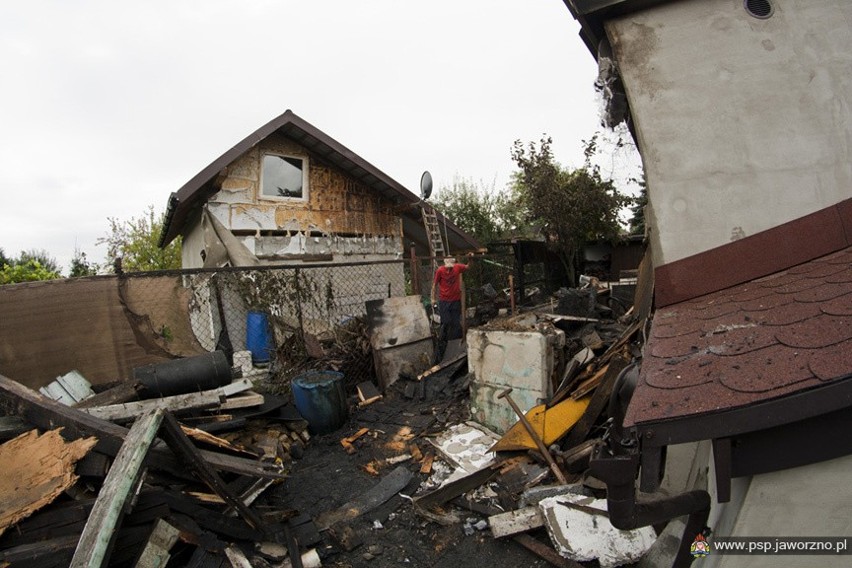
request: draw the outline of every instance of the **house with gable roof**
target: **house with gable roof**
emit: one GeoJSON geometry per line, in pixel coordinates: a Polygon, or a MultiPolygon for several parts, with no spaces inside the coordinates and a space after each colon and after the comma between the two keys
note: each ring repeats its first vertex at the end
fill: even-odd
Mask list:
{"type": "MultiPolygon", "coordinates": [[[[421,215],[422,202],[420,198],[361,157],[291,111],[287,111],[245,138],[215,160],[169,197],[164,228],[159,244],[164,247],[178,236],[182,236],[183,268],[259,264],[296,264],[321,261],[331,263],[396,259],[409,254],[412,244],[418,256],[429,256],[429,241],[421,215]]],[[[478,242],[437,213],[451,252],[458,253],[480,249],[478,242]]]]}
{"type": "MultiPolygon", "coordinates": [[[[612,126],[626,120],[644,162],[649,200],[646,216],[653,281],[653,315],[635,384],[624,384],[626,411],[616,420],[622,438],[593,462],[593,471],[608,483],[612,523],[647,524],[682,516],[681,523],[669,523],[675,546],[646,565],[688,565],[690,545],[705,524],[711,530],[709,538],[737,536],[826,536],[850,534],[852,443],[846,434],[852,427],[852,78],[852,4],[844,1],[756,0],[563,0],[581,27],[580,36],[599,63],[598,85],[607,103],[604,121],[612,126]],[[661,485],[682,494],[662,499],[658,491],[661,485]],[[678,472],[692,481],[671,485],[678,472]],[[638,496],[632,478],[638,476],[638,496]]],[[[742,557],[709,554],[702,566],[742,566],[742,557]]],[[[796,566],[825,566],[825,556],[796,556],[796,566]]],[[[777,556],[749,556],[749,566],[777,566],[777,556]]]]}

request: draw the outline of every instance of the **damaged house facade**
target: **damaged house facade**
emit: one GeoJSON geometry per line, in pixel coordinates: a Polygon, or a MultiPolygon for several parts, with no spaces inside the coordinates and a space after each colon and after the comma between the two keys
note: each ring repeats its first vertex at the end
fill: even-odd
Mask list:
{"type": "MultiPolygon", "coordinates": [[[[164,247],[178,236],[182,236],[182,264],[184,268],[265,264],[297,264],[309,262],[345,262],[390,260],[409,255],[411,245],[418,256],[428,256],[430,249],[421,214],[422,200],[374,166],[288,109],[228,150],[169,197],[164,228],[159,245],[164,247]]],[[[445,231],[450,249],[455,252],[479,249],[479,244],[438,213],[438,219],[445,231]]]]}
{"type": "MultiPolygon", "coordinates": [[[[644,162],[649,198],[646,214],[653,267],[655,311],[636,384],[621,421],[625,444],[614,444],[610,456],[593,462],[593,470],[623,502],[609,504],[613,519],[634,515],[627,523],[659,522],[662,509],[668,518],[690,515],[674,532],[681,556],[705,524],[718,536],[825,536],[849,534],[851,445],[844,435],[852,424],[852,94],[852,4],[844,1],[757,0],[614,1],[564,0],[581,27],[581,37],[600,64],[599,85],[608,101],[607,123],[628,122],[644,162]],[[627,513],[621,505],[634,499],[633,478],[638,474],[640,491],[651,495],[662,485],[680,493],[680,501],[627,513]]],[[[734,566],[739,557],[711,555],[701,561],[707,566],[734,566]]],[[[777,557],[751,556],[749,566],[777,565],[777,557]]],[[[800,556],[796,566],[824,565],[820,556],[800,556]]]]}
{"type": "MultiPolygon", "coordinates": [[[[255,287],[254,295],[265,300],[265,309],[295,325],[303,326],[312,333],[321,333],[334,323],[365,314],[365,302],[408,295],[403,257],[431,256],[430,235],[424,222],[423,208],[433,212],[420,198],[348,148],[288,110],[229,149],[169,197],[160,247],[164,247],[181,235],[183,268],[253,267],[267,265],[311,268],[300,273],[300,287],[314,302],[297,301],[298,307],[272,297],[286,295],[280,288],[255,287]]],[[[198,327],[214,331],[201,342],[212,348],[219,333],[216,293],[210,290],[196,301],[198,327]]],[[[479,244],[437,212],[433,213],[451,252],[478,250],[479,244]]],[[[239,350],[246,335],[245,317],[229,318],[229,334],[239,350]]],[[[226,305],[226,313],[247,312],[251,306],[226,305]]]]}

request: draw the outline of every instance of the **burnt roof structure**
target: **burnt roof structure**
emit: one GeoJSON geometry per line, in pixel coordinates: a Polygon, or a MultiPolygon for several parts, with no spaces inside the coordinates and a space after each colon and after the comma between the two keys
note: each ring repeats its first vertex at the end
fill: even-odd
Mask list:
{"type": "MultiPolygon", "coordinates": [[[[288,109],[284,113],[258,129],[231,148],[197,174],[169,198],[164,226],[159,243],[159,247],[164,247],[180,234],[193,213],[211,196],[220,190],[222,173],[231,163],[247,151],[271,135],[277,133],[303,146],[313,158],[338,169],[379,193],[398,207],[403,221],[403,233],[407,240],[414,241],[419,247],[428,251],[428,238],[421,219],[420,198],[360,156],[288,109]]],[[[436,212],[441,225],[445,226],[451,250],[475,250],[481,247],[479,243],[444,217],[440,212],[436,212]]]]}

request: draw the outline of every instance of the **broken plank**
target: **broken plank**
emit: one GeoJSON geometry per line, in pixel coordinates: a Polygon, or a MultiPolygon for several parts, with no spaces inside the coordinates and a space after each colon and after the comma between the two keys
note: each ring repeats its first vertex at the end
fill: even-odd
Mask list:
{"type": "Polygon", "coordinates": [[[235,545],[231,545],[225,549],[225,554],[230,563],[233,568],[254,568],[240,548],[235,545]]]}
{"type": "Polygon", "coordinates": [[[178,529],[162,519],[158,519],[151,533],[145,546],[139,556],[134,568],[158,568],[166,566],[171,556],[170,551],[179,538],[180,532],[178,529]]]}
{"type": "Polygon", "coordinates": [[[165,411],[163,418],[163,428],[162,437],[169,447],[189,466],[194,469],[203,482],[218,495],[224,499],[226,503],[236,508],[247,522],[256,529],[263,531],[264,526],[257,514],[246,506],[239,498],[230,491],[225,483],[206,461],[181,429],[180,425],[171,413],[165,411]]]}
{"type": "Polygon", "coordinates": [[[467,358],[467,352],[463,352],[453,357],[431,367],[416,377],[419,382],[424,379],[467,358]]]}
{"type": "Polygon", "coordinates": [[[219,406],[219,410],[229,410],[259,406],[263,404],[266,398],[261,394],[250,391],[240,395],[227,398],[219,406]]]}
{"type": "Polygon", "coordinates": [[[6,566],[6,561],[10,564],[20,566],[24,563],[42,568],[47,568],[55,566],[66,566],[71,557],[71,553],[77,544],[78,534],[72,534],[34,543],[30,543],[13,547],[0,551],[0,566],[6,566]]]}
{"type": "Polygon", "coordinates": [[[447,483],[436,489],[428,493],[417,496],[413,499],[413,503],[419,507],[428,508],[439,506],[469,491],[478,487],[491,480],[498,473],[497,469],[490,467],[485,467],[477,471],[454,481],[447,483]]]}
{"type": "Polygon", "coordinates": [[[500,538],[524,532],[544,526],[544,519],[542,514],[537,506],[530,506],[524,508],[491,516],[488,519],[492,534],[496,538],[500,538]]]}
{"type": "Polygon", "coordinates": [[[142,475],[142,464],[163,419],[164,411],[160,409],[155,409],[139,418],[130,430],[102,486],[80,538],[71,563],[71,568],[98,567],[106,563],[119,521],[135,487],[142,475]]]}
{"type": "Polygon", "coordinates": [[[3,473],[0,477],[0,535],[9,527],[17,523],[51,502],[76,483],[78,477],[75,473],[75,464],[89,452],[96,443],[94,437],[67,442],[60,436],[60,428],[39,435],[37,430],[32,430],[12,440],[0,445],[0,461],[3,465],[3,473]]]}
{"type": "Polygon", "coordinates": [[[338,522],[351,520],[380,506],[405,487],[409,482],[413,475],[405,466],[399,466],[386,476],[375,486],[338,509],[320,514],[315,522],[320,530],[325,530],[338,522]]]}
{"type": "Polygon", "coordinates": [[[78,409],[110,405],[132,401],[139,399],[139,393],[142,388],[140,381],[123,381],[117,385],[83,400],[73,406],[78,409]]]}
{"type": "Polygon", "coordinates": [[[83,408],[83,411],[102,419],[116,421],[131,419],[154,408],[160,408],[171,411],[177,411],[218,407],[223,407],[221,399],[248,390],[252,388],[252,382],[246,379],[241,379],[228,385],[215,389],[198,392],[117,404],[99,407],[83,408]]]}
{"type": "MultiPolygon", "coordinates": [[[[117,455],[128,432],[127,428],[95,417],[80,410],[60,404],[5,376],[0,373],[0,409],[11,415],[16,415],[36,427],[47,430],[63,426],[62,436],[66,439],[94,436],[98,439],[95,450],[111,456],[117,455]]],[[[201,450],[202,456],[216,469],[244,475],[274,479],[284,479],[283,469],[280,465],[265,463],[220,453],[201,450]]],[[[185,469],[168,449],[154,447],[149,453],[149,466],[164,470],[178,476],[186,475],[185,469]]]]}
{"type": "Polygon", "coordinates": [[[238,454],[243,454],[254,458],[258,457],[257,453],[249,450],[241,446],[236,446],[227,440],[215,436],[205,431],[199,429],[181,425],[182,431],[190,438],[198,442],[212,446],[238,454]]]}
{"type": "Polygon", "coordinates": [[[569,432],[562,443],[562,447],[571,448],[580,444],[585,440],[600,415],[610,402],[610,395],[616,379],[629,362],[627,353],[620,356],[611,358],[606,367],[607,371],[602,381],[591,398],[588,406],[581,417],[569,432]]]}
{"type": "Polygon", "coordinates": [[[17,416],[0,416],[0,441],[5,441],[10,440],[20,435],[33,429],[32,425],[27,423],[17,416]]]}
{"type": "Polygon", "coordinates": [[[580,563],[560,556],[555,550],[529,535],[523,534],[518,534],[512,537],[514,541],[526,548],[551,564],[560,568],[585,568],[580,563]]]}
{"type": "Polygon", "coordinates": [[[372,381],[365,381],[358,384],[356,387],[360,402],[365,402],[369,400],[381,398],[382,395],[372,381]]]}

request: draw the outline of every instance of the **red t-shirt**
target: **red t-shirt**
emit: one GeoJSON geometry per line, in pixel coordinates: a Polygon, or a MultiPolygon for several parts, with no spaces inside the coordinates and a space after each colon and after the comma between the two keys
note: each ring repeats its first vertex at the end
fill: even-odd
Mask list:
{"type": "Polygon", "coordinates": [[[441,266],[435,271],[434,283],[438,286],[439,292],[439,300],[448,301],[456,301],[461,299],[460,280],[460,274],[467,270],[468,266],[464,264],[457,263],[450,267],[441,266]]]}

